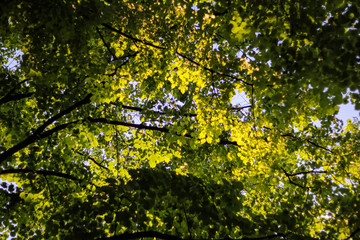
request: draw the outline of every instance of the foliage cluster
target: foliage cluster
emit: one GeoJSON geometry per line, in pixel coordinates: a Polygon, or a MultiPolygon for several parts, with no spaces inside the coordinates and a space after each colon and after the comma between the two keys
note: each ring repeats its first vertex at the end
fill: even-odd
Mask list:
{"type": "Polygon", "coordinates": [[[358,1],[344,0],[232,0],[98,0],[34,1],[8,0],[0,4],[0,60],[3,64],[0,70],[0,230],[6,240],[9,235],[18,239],[123,239],[146,238],[176,239],[355,239],[360,234],[360,123],[354,119],[344,123],[335,117],[340,104],[351,102],[359,109],[360,63],[360,5],[358,1]],[[232,101],[242,96],[245,101],[232,101]]]}

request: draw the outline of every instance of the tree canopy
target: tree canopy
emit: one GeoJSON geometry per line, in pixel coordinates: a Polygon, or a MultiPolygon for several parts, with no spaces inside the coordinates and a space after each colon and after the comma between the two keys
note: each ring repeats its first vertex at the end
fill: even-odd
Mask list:
{"type": "Polygon", "coordinates": [[[2,64],[0,71],[0,231],[6,240],[9,236],[19,239],[290,239],[357,239],[360,235],[360,123],[355,118],[345,124],[335,117],[341,103],[352,103],[360,110],[360,31],[360,2],[348,0],[212,0],[50,0],[34,1],[7,0],[1,2],[0,57],[2,64]]]}

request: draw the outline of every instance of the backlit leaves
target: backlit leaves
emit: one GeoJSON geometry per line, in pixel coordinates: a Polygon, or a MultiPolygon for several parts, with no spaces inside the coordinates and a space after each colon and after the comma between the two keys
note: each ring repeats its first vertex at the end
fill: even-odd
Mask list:
{"type": "Polygon", "coordinates": [[[90,1],[46,2],[42,3],[14,1],[5,4],[1,18],[0,59],[4,62],[0,74],[0,175],[2,180],[0,200],[2,208],[0,231],[20,239],[67,239],[116,237],[126,239],[137,238],[221,239],[225,238],[300,239],[355,239],[359,231],[359,122],[353,119],[345,125],[335,117],[340,104],[352,101],[358,109],[359,57],[357,51],[359,40],[359,5],[354,1],[154,1],[90,1]],[[10,59],[16,59],[13,66],[9,65],[10,59]]]}

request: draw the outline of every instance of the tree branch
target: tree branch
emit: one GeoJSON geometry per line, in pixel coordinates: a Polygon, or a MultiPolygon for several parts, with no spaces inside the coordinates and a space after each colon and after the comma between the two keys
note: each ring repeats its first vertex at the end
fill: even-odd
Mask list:
{"type": "Polygon", "coordinates": [[[112,52],[109,45],[107,44],[100,31],[98,27],[96,27],[96,29],[103,43],[111,55],[114,59],[117,59],[115,53],[112,52]]]}
{"type": "Polygon", "coordinates": [[[182,205],[183,209],[186,222],[187,226],[187,231],[188,229],[190,239],[193,239],[191,229],[190,223],[187,215],[184,203],[182,203],[182,205]]]}
{"type": "Polygon", "coordinates": [[[15,153],[26,147],[31,144],[40,139],[45,138],[53,134],[54,133],[64,129],[69,125],[75,123],[79,121],[73,121],[75,122],[71,122],[64,124],[59,125],[43,133],[36,135],[31,135],[27,138],[21,142],[8,149],[1,154],[0,155],[0,163],[1,165],[4,161],[15,153]]]}
{"type": "Polygon", "coordinates": [[[117,58],[114,52],[113,52],[108,44],[105,40],[100,31],[98,27],[96,27],[96,29],[103,43],[107,49],[108,51],[111,55],[113,59],[110,60],[109,63],[116,60],[127,59],[126,60],[122,63],[121,64],[121,65],[116,68],[114,73],[110,75],[113,76],[115,73],[116,75],[116,70],[120,68],[128,62],[130,57],[133,57],[137,55],[139,53],[137,52],[136,52],[132,54],[125,55],[118,57],[117,58]]]}
{"type": "Polygon", "coordinates": [[[239,81],[249,86],[253,86],[253,84],[247,82],[241,79],[231,75],[218,72],[210,68],[204,66],[192,59],[178,52],[176,52],[177,55],[181,57],[198,66],[214,74],[219,74],[217,75],[228,77],[234,80],[239,81]]]}
{"type": "MultiPolygon", "coordinates": [[[[142,124],[134,124],[120,121],[110,120],[109,120],[105,118],[96,118],[88,117],[88,119],[90,122],[97,123],[102,123],[107,124],[118,125],[128,127],[132,127],[132,128],[149,130],[161,132],[165,133],[169,133],[171,131],[167,128],[163,128],[159,127],[149,126],[142,124]]],[[[222,139],[219,143],[222,144],[239,145],[235,142],[231,141],[222,139]]],[[[176,134],[179,136],[184,136],[188,138],[193,138],[190,134],[186,134],[184,135],[176,134]]]]}
{"type": "Polygon", "coordinates": [[[327,171],[303,171],[305,172],[292,173],[294,174],[287,173],[288,176],[292,176],[303,175],[314,173],[315,174],[323,173],[327,173],[327,171]]]}
{"type": "Polygon", "coordinates": [[[321,146],[317,144],[312,141],[308,140],[305,141],[307,142],[314,146],[322,149],[331,153],[333,153],[331,150],[325,147],[321,146]]]}
{"type": "MultiPolygon", "coordinates": [[[[329,149],[328,149],[325,147],[319,145],[310,140],[306,139],[305,141],[314,146],[329,152],[332,153],[334,153],[329,149]]],[[[295,140],[300,140],[301,142],[301,138],[293,136],[293,135],[288,134],[284,134],[280,136],[283,137],[289,138],[295,140]]]]}
{"type": "Polygon", "coordinates": [[[242,110],[247,108],[251,108],[253,106],[251,105],[245,105],[247,106],[238,107],[234,107],[230,108],[230,110],[237,111],[242,110]]]}
{"type": "MultiPolygon", "coordinates": [[[[248,83],[245,81],[241,79],[231,75],[218,72],[210,68],[204,66],[192,59],[178,52],[176,52],[176,56],[177,55],[200,67],[212,73],[228,77],[237,81],[240,81],[245,84],[251,86],[253,86],[253,84],[248,83]]],[[[108,29],[136,42],[139,42],[145,45],[146,45],[159,49],[166,49],[166,47],[159,46],[149,42],[136,38],[130,35],[125,33],[118,29],[114,28],[111,26],[105,23],[101,24],[101,25],[108,29]]]]}
{"type": "MultiPolygon", "coordinates": [[[[279,239],[281,237],[285,237],[289,234],[285,234],[279,233],[277,234],[271,235],[260,237],[246,237],[238,239],[234,239],[228,238],[226,240],[261,240],[278,238],[279,239]]],[[[220,240],[224,240],[226,239],[217,239],[220,240]]]]}
{"type": "Polygon", "coordinates": [[[97,162],[94,158],[79,151],[75,151],[73,148],[72,150],[82,156],[86,156],[87,158],[93,162],[98,166],[104,169],[108,170],[108,168],[104,166],[97,162]]]}
{"type": "Polygon", "coordinates": [[[28,169],[24,168],[26,169],[9,169],[0,171],[0,175],[13,174],[23,173],[21,174],[30,173],[37,174],[45,176],[55,176],[72,180],[78,181],[80,180],[76,177],[69,174],[52,171],[46,170],[36,170],[28,169]]]}
{"type": "MultiPolygon", "coordinates": [[[[169,115],[166,112],[150,110],[146,110],[142,108],[138,107],[129,106],[125,105],[121,105],[122,108],[126,109],[140,112],[144,111],[148,111],[152,112],[156,114],[165,115],[169,115]]],[[[198,115],[190,113],[189,113],[180,114],[183,116],[187,116],[194,117],[198,115]]],[[[112,103],[115,105],[118,105],[114,103],[112,103]]],[[[174,115],[176,114],[172,114],[170,115],[174,115]]]]}
{"type": "Polygon", "coordinates": [[[297,183],[292,181],[291,176],[293,175],[288,174],[285,169],[281,167],[282,171],[284,172],[290,183],[304,189],[308,189],[308,187],[304,186],[301,185],[297,183]]]}
{"type": "Polygon", "coordinates": [[[15,101],[25,98],[27,98],[33,95],[34,93],[35,92],[31,92],[29,93],[18,94],[12,95],[7,95],[0,99],[0,105],[3,104],[4,104],[11,101],[15,101]]]}
{"type": "Polygon", "coordinates": [[[21,142],[8,149],[1,154],[0,155],[0,164],[15,153],[33,143],[38,140],[46,137],[51,135],[52,134],[65,128],[70,124],[78,122],[78,121],[71,122],[64,124],[59,125],[50,130],[43,132],[46,128],[60,118],[64,116],[80,106],[90,103],[90,99],[92,95],[93,94],[88,94],[85,98],[77,102],[66,109],[60,112],[54,116],[50,118],[44,123],[35,130],[31,135],[21,142]]]}
{"type": "MultiPolygon", "coordinates": [[[[163,115],[168,115],[168,113],[160,111],[151,110],[147,110],[140,107],[137,107],[125,105],[121,105],[122,108],[126,109],[140,112],[147,111],[154,112],[152,113],[163,115]]],[[[243,109],[250,108],[253,106],[251,105],[246,105],[248,106],[238,107],[234,107],[228,109],[231,111],[239,111],[243,109]]],[[[191,113],[184,113],[180,115],[182,116],[186,116],[195,117],[197,116],[197,114],[191,113]]],[[[173,112],[175,111],[169,113],[172,115],[176,115],[173,112]]],[[[115,103],[111,103],[114,105],[119,106],[115,103]]]]}
{"type": "Polygon", "coordinates": [[[51,201],[54,203],[55,201],[54,202],[52,191],[50,185],[46,176],[45,175],[43,176],[46,182],[48,188],[51,201]]]}
{"type": "MultiPolygon", "coordinates": [[[[16,84],[15,85],[5,96],[0,99],[0,105],[10,101],[17,100],[19,100],[23,98],[28,97],[27,94],[31,94],[32,95],[34,93],[17,94],[13,94],[20,85],[28,80],[29,79],[25,79],[16,84]]],[[[14,81],[13,77],[9,74],[6,75],[9,77],[9,80],[14,81]]]]}
{"type": "Polygon", "coordinates": [[[146,45],[159,49],[166,49],[166,48],[161,46],[155,45],[151,43],[134,37],[121,31],[121,30],[114,28],[111,26],[105,23],[101,24],[101,25],[108,29],[121,35],[125,37],[134,41],[135,42],[139,42],[145,45],[146,45]]]}
{"type": "Polygon", "coordinates": [[[55,121],[69,113],[75,109],[83,105],[90,103],[90,99],[92,95],[93,94],[88,94],[85,98],[77,102],[66,109],[62,111],[61,111],[57,114],[49,119],[38,128],[35,131],[33,135],[36,135],[41,133],[46,127],[55,122],[55,121]]]}
{"type": "Polygon", "coordinates": [[[96,118],[88,117],[88,119],[90,122],[97,123],[102,123],[114,125],[118,125],[122,126],[135,128],[138,129],[143,129],[157,131],[165,133],[169,133],[169,129],[165,128],[149,126],[142,124],[134,124],[120,121],[110,120],[109,120],[105,118],[96,118]]]}

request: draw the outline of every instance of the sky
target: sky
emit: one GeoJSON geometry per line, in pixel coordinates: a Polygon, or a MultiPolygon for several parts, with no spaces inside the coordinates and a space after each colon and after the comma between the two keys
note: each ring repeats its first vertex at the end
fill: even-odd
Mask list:
{"type": "Polygon", "coordinates": [[[347,119],[351,119],[356,118],[360,119],[360,112],[359,110],[355,110],[355,106],[353,104],[347,103],[349,104],[343,104],[338,107],[340,107],[339,111],[337,115],[338,118],[344,121],[345,124],[347,120],[347,119]]]}

